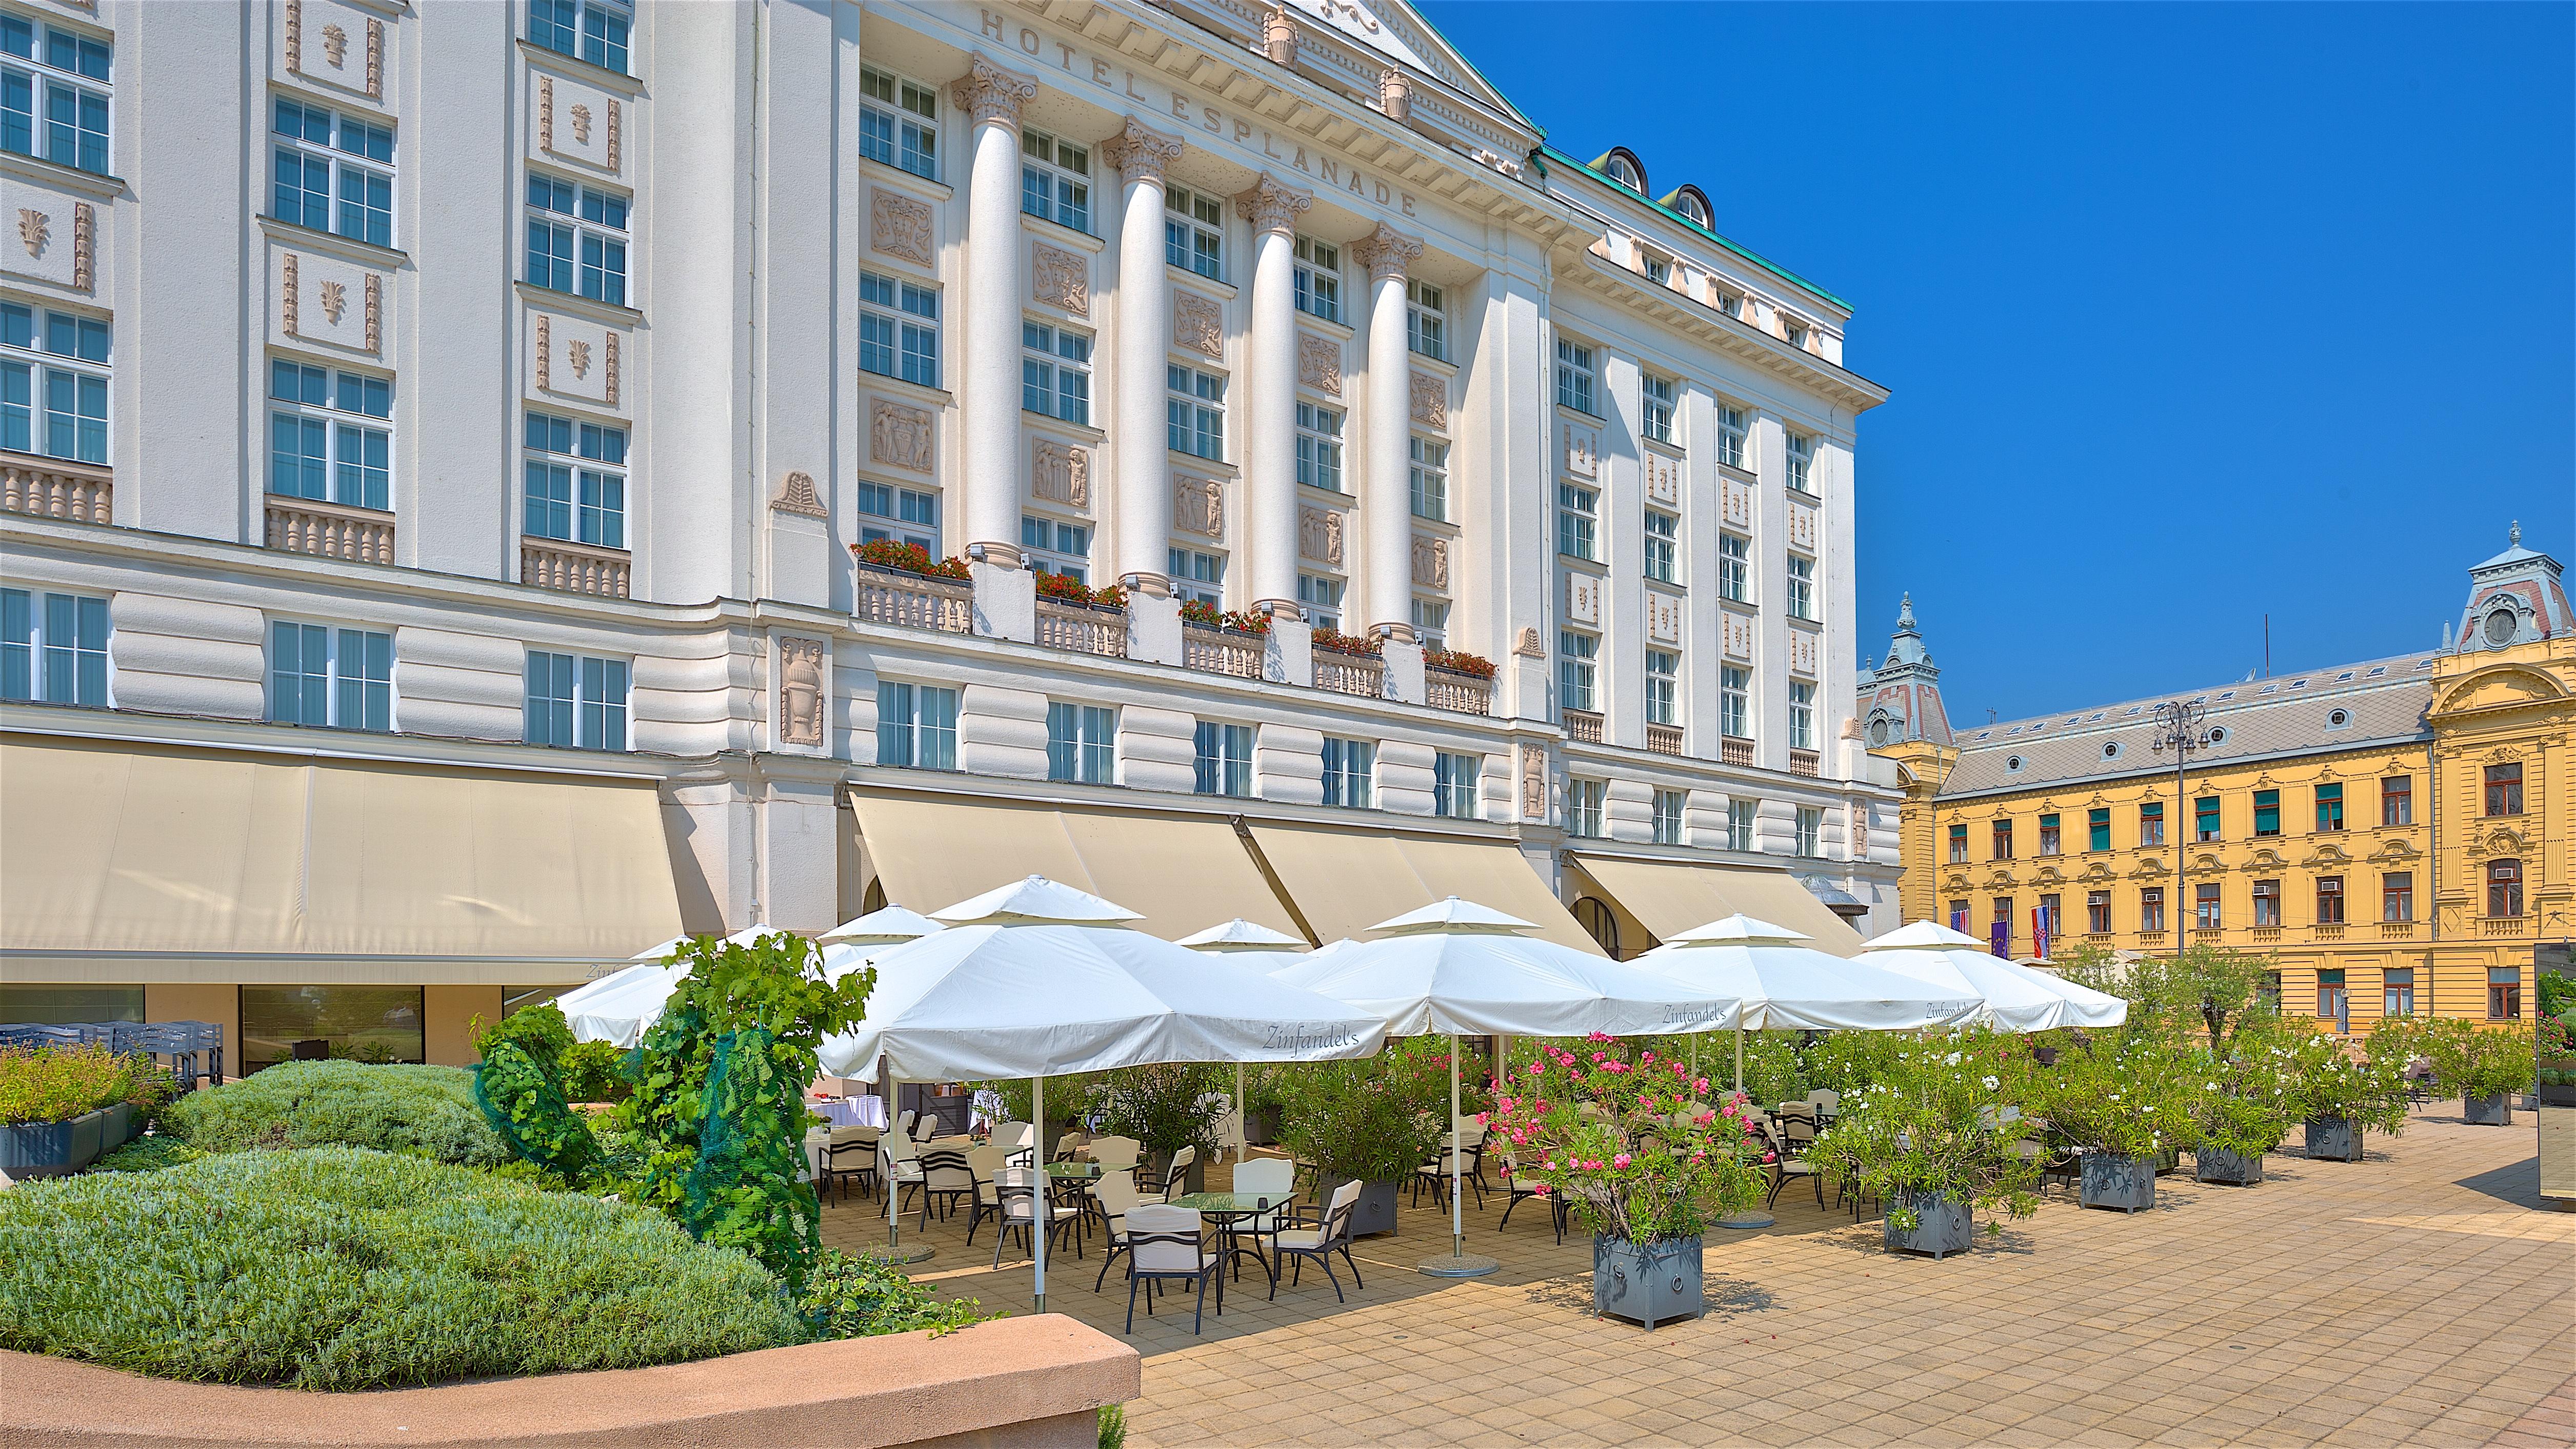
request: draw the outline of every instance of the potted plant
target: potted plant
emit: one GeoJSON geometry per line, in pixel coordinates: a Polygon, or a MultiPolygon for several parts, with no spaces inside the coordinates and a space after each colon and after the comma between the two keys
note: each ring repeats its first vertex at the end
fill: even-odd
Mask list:
{"type": "Polygon", "coordinates": [[[971,569],[965,560],[957,558],[933,559],[921,545],[877,538],[855,546],[854,552],[858,562],[863,566],[908,573],[923,577],[963,582],[971,580],[971,569]]]}
{"type": "Polygon", "coordinates": [[[1395,1231],[1397,1191],[1437,1151],[1447,1115],[1445,1075],[1436,1113],[1411,1073],[1396,1071],[1386,1058],[1317,1063],[1282,1070],[1277,1078],[1283,1109],[1279,1142],[1296,1160],[1314,1166],[1317,1201],[1325,1201],[1344,1181],[1363,1183],[1350,1230],[1356,1236],[1395,1231]]]}
{"type": "Polygon", "coordinates": [[[1471,653],[1454,650],[1435,644],[1425,647],[1425,664],[1427,668],[1441,670],[1481,680],[1490,680],[1495,676],[1496,668],[1492,661],[1471,653]]]}
{"type": "Polygon", "coordinates": [[[2037,1080],[2041,1103],[2054,1138],[2081,1150],[2080,1205],[2132,1212],[2154,1206],[2156,1177],[2163,1156],[2192,1141],[2193,1117],[2179,1078],[2186,1067],[2173,1048],[2142,1035],[2115,1047],[2105,1041],[2085,1050],[2061,1051],[2053,1068],[2037,1080]]]}
{"type": "Polygon", "coordinates": [[[2489,1027],[2451,1018],[2425,1022],[2422,1045],[2444,1089],[2461,1092],[2464,1120],[2473,1125],[2511,1125],[2513,1095],[2534,1089],[2536,1064],[2534,1035],[2529,1027],[2517,1025],[2489,1027]]]}
{"type": "Polygon", "coordinates": [[[2262,1157],[2275,1150],[2286,1136],[2296,1101],[2296,1073],[2283,1059],[2288,1049],[2278,1043],[2240,1037],[2234,1057],[2204,1056],[2200,1062],[2202,1078],[2192,1095],[2195,1127],[2195,1178],[2203,1182],[2251,1187],[2262,1180],[2262,1157]]]}
{"type": "Polygon", "coordinates": [[[1712,1111],[1701,1101],[1710,1086],[1679,1059],[1642,1050],[1632,1058],[1609,1036],[1594,1035],[1580,1051],[1544,1044],[1541,1059],[1514,1073],[1485,1122],[1513,1145],[1520,1176],[1563,1198],[1576,1219],[1594,1232],[1594,1312],[1634,1318],[1650,1330],[1661,1321],[1702,1316],[1702,1234],[1710,1219],[1758,1202],[1761,1191],[1750,1134],[1734,1103],[1712,1111]]]}
{"type": "Polygon", "coordinates": [[[1137,1139],[1147,1155],[1148,1170],[1158,1184],[1182,1147],[1197,1149],[1184,1174],[1181,1192],[1204,1192],[1204,1169],[1215,1149],[1223,1112],[1219,1102],[1232,1084],[1220,1068],[1207,1064],[1165,1064],[1116,1071],[1105,1075],[1105,1132],[1137,1139]]]}
{"type": "MultiPolygon", "coordinates": [[[[1976,1207],[2024,1218],[2037,1210],[2032,1191],[2040,1161],[2022,1150],[2035,1128],[2002,1093],[2013,1053],[2000,1038],[1974,1031],[1935,1042],[1907,1042],[1882,1063],[1878,1080],[1841,1098],[1840,1115],[1807,1156],[1819,1169],[1884,1202],[1884,1241],[1890,1251],[1926,1252],[1937,1259],[1969,1247],[1976,1207]]],[[[1989,1219],[1988,1232],[2000,1232],[2000,1225],[1989,1219]]]]}
{"type": "Polygon", "coordinates": [[[74,1173],[138,1135],[146,1119],[171,1095],[170,1074],[143,1056],[119,1056],[102,1043],[76,1046],[0,1049],[0,1169],[13,1179],[74,1173]]]}
{"type": "Polygon", "coordinates": [[[2293,1045],[2295,1114],[2303,1123],[2306,1154],[2312,1160],[2360,1161],[2363,1157],[2363,1137],[2372,1128],[2394,1136],[2403,1130],[2408,1113],[2402,1065],[2383,1056],[2355,1057],[2333,1035],[2313,1031],[2293,1045]]]}
{"type": "Polygon", "coordinates": [[[1249,1070],[1245,1078],[1245,1102],[1243,1106],[1243,1125],[1246,1144],[1256,1146],[1268,1146],[1277,1143],[1280,1136],[1285,1100],[1275,1068],[1263,1067],[1249,1070]]]}
{"type": "Polygon", "coordinates": [[[1268,614],[1245,611],[1227,611],[1205,601],[1192,599],[1184,602],[1178,611],[1186,624],[1248,636],[1264,636],[1269,632],[1271,618],[1268,614]]]}

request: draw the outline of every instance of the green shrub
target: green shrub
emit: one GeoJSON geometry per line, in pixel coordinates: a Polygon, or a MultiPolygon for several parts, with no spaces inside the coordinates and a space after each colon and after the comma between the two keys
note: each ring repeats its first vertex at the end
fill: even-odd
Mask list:
{"type": "Polygon", "coordinates": [[[2431,1059],[2442,1090],[2480,1098],[2532,1089],[2535,1081],[2536,1058],[2534,1028],[2523,1024],[2491,1026],[2453,1018],[2427,1019],[2420,1029],[2420,1051],[2431,1059]]]}
{"type": "Polygon", "coordinates": [[[147,1111],[159,1106],[171,1092],[169,1073],[142,1056],[119,1056],[103,1044],[0,1050],[0,1124],[44,1123],[68,1120],[109,1105],[129,1102],[147,1111]]]}
{"type": "Polygon", "coordinates": [[[882,1259],[826,1249],[815,1261],[799,1306],[815,1339],[838,1339],[926,1329],[945,1332],[999,1315],[985,1314],[975,1299],[943,1299],[882,1259]]]}
{"type": "Polygon", "coordinates": [[[576,1045],[566,1018],[557,1006],[546,1003],[514,1011],[496,1025],[485,1026],[478,1015],[469,1026],[472,1042],[479,1057],[488,1057],[497,1045],[506,1042],[515,1044],[550,1069],[556,1068],[563,1053],[576,1045]]]}
{"type": "Polygon", "coordinates": [[[1437,1111],[1410,1075],[1395,1071],[1387,1058],[1310,1063],[1282,1072],[1279,1081],[1285,1103],[1280,1142],[1299,1160],[1313,1163],[1327,1179],[1407,1180],[1421,1163],[1436,1152],[1446,1125],[1446,1083],[1443,1075],[1437,1111]]]}
{"type": "Polygon", "coordinates": [[[305,1151],[229,1154],[147,1174],[96,1174],[28,1184],[0,1196],[0,1348],[51,1353],[160,1377],[347,1390],[501,1375],[643,1366],[800,1342],[803,1328],[772,1278],[743,1254],[699,1246],[659,1213],[506,1183],[485,1172],[335,1146],[305,1151]]]}
{"type": "Polygon", "coordinates": [[[598,1148],[585,1122],[570,1110],[554,1070],[516,1040],[502,1039],[491,1044],[474,1076],[474,1095],[489,1124],[519,1157],[567,1181],[580,1183],[596,1169],[598,1148]]]}
{"type": "Polygon", "coordinates": [[[1175,1063],[1125,1069],[1104,1075],[1104,1132],[1133,1138],[1158,1159],[1167,1159],[1185,1146],[1195,1146],[1202,1162],[1213,1155],[1223,1114],[1210,1094],[1231,1094],[1231,1071],[1213,1064],[1175,1063]]]}
{"type": "Polygon", "coordinates": [[[93,1171],[127,1173],[153,1172],[195,1161],[207,1155],[168,1135],[156,1134],[141,1137],[102,1157],[93,1166],[93,1171]]]}
{"type": "Polygon", "coordinates": [[[605,1041],[575,1042],[560,1053],[556,1063],[567,1099],[576,1102],[603,1103],[624,1100],[632,1091],[623,1071],[627,1052],[605,1041]]]}
{"type": "Polygon", "coordinates": [[[471,1093],[471,1072],[451,1067],[318,1061],[281,1063],[216,1089],[188,1094],[165,1111],[165,1128],[198,1151],[220,1153],[250,1149],[349,1145],[472,1165],[493,1165],[511,1158],[510,1150],[485,1120],[471,1093]]]}

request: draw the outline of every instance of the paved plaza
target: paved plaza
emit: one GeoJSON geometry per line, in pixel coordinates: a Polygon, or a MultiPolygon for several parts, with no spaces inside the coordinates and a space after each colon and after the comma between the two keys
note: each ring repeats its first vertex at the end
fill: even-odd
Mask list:
{"type": "MultiPolygon", "coordinates": [[[[2361,1165],[2270,1157],[2262,1186],[2241,1190],[2163,1178],[2157,1208],[2133,1217],[2079,1209],[2062,1188],[2032,1217],[1946,1262],[1893,1257],[1880,1250],[1878,1225],[1783,1194],[1772,1230],[1711,1236],[1706,1257],[1708,1316],[1654,1331],[1589,1316],[1588,1240],[1556,1244],[1541,1204],[1524,1204],[1500,1233],[1501,1194],[1468,1212],[1469,1248],[1501,1259],[1501,1272],[1481,1280],[1434,1281],[1413,1266],[1449,1242],[1427,1194],[1395,1234],[1356,1245],[1367,1286],[1342,1303],[1312,1269],[1272,1304],[1249,1275],[1193,1338],[1186,1297],[1138,1317],[1132,1342],[1145,1354],[1144,1396],[1130,1407],[1130,1445],[1639,1444],[2553,1445],[2576,1440],[2576,1215],[2540,1213],[2530,1114],[2509,1130],[2464,1126],[2454,1105],[2434,1104],[2399,1138],[2374,1137],[2361,1165]]],[[[928,1231],[938,1254],[915,1272],[941,1289],[1020,1314],[1031,1310],[1029,1263],[1015,1247],[994,1272],[989,1229],[966,1247],[963,1214],[928,1231]]],[[[1098,1237],[1080,1258],[1051,1259],[1049,1306],[1118,1335],[1127,1303],[1118,1275],[1097,1295],[1098,1237]]],[[[850,1249],[883,1242],[883,1222],[855,1197],[825,1210],[826,1241],[850,1249]]]]}

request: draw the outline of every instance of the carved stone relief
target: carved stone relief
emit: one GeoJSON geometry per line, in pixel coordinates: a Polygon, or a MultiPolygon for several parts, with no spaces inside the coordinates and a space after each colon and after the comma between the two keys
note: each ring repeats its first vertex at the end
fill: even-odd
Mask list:
{"type": "Polygon", "coordinates": [[[1545,753],[1543,747],[1532,744],[1522,744],[1519,749],[1519,786],[1521,814],[1524,820],[1542,822],[1548,817],[1548,791],[1545,753]]]}
{"type": "Polygon", "coordinates": [[[1646,595],[1649,638],[1655,642],[1678,644],[1681,638],[1682,622],[1681,600],[1665,594],[1650,592],[1646,595]]]}
{"type": "Polygon", "coordinates": [[[1338,398],[1342,395],[1343,377],[1343,357],[1341,345],[1332,339],[1301,333],[1298,339],[1298,379],[1301,386],[1313,388],[1338,398]]]}
{"type": "Polygon", "coordinates": [[[1813,677],[1817,672],[1818,649],[1817,636],[1807,631],[1793,629],[1789,635],[1789,665],[1792,673],[1813,677]]]}
{"type": "Polygon", "coordinates": [[[871,205],[871,246],[876,251],[910,260],[926,266],[934,264],[931,226],[932,214],[929,204],[880,187],[873,190],[871,205]]]}
{"type": "Polygon", "coordinates": [[[1573,476],[1590,479],[1597,476],[1599,464],[1599,436],[1596,429],[1567,425],[1561,428],[1564,438],[1564,469],[1573,476]]]}
{"type": "Polygon", "coordinates": [[[288,337],[298,336],[300,310],[300,291],[299,284],[300,256],[293,252],[281,253],[281,309],[282,329],[288,337]]]}
{"type": "Polygon", "coordinates": [[[1724,522],[1739,527],[1750,527],[1751,490],[1749,486],[1732,478],[1722,480],[1724,522]]]}
{"type": "Polygon", "coordinates": [[[1299,550],[1302,557],[1339,568],[1344,562],[1344,518],[1338,510],[1310,507],[1302,507],[1299,520],[1299,550]]]}
{"type": "Polygon", "coordinates": [[[49,219],[46,214],[31,208],[21,208],[18,213],[18,233],[29,259],[40,259],[49,237],[49,219]]]}
{"type": "Polygon", "coordinates": [[[1089,485],[1090,449],[1046,437],[1033,439],[1033,463],[1032,490],[1037,498],[1086,509],[1090,506],[1089,485]]]}
{"type": "Polygon", "coordinates": [[[541,390],[551,390],[551,318],[540,312],[534,319],[534,367],[536,387],[541,390]]]}
{"type": "Polygon", "coordinates": [[[1223,485],[1219,480],[1177,476],[1174,481],[1174,524],[1178,531],[1221,541],[1223,537],[1223,485]]]}
{"type": "Polygon", "coordinates": [[[1444,378],[1416,371],[1410,378],[1410,408],[1413,421],[1428,427],[1445,428],[1447,424],[1448,402],[1448,387],[1444,378]]]}
{"type": "Polygon", "coordinates": [[[779,638],[778,729],[782,743],[819,747],[823,740],[824,686],[823,672],[827,646],[824,640],[786,637],[779,638]]]}
{"type": "Polygon", "coordinates": [[[1815,508],[1792,505],[1788,511],[1788,535],[1792,546],[1811,551],[1815,550],[1818,522],[1815,508]]]}
{"type": "Polygon", "coordinates": [[[1449,586],[1450,555],[1448,542],[1445,538],[1417,536],[1411,542],[1411,575],[1413,583],[1418,586],[1445,591],[1449,586]]]}
{"type": "Polygon", "coordinates": [[[318,288],[319,299],[327,321],[335,327],[340,321],[346,306],[345,285],[338,281],[323,281],[318,288]]]}
{"type": "Polygon", "coordinates": [[[1537,659],[1545,658],[1545,650],[1540,633],[1534,626],[1523,626],[1517,634],[1512,652],[1515,656],[1537,659]]]}
{"type": "Polygon", "coordinates": [[[798,470],[787,473],[778,492],[771,501],[772,510],[819,518],[827,516],[827,508],[820,499],[814,478],[806,471],[798,470]]]}
{"type": "Polygon", "coordinates": [[[1652,450],[1643,453],[1644,480],[1646,497],[1651,502],[1669,507],[1679,507],[1681,482],[1681,460],[1652,450]]]}
{"type": "Polygon", "coordinates": [[[1748,617],[1728,611],[1723,616],[1723,650],[1728,657],[1748,661],[1753,657],[1753,624],[1748,617]]]}
{"type": "Polygon", "coordinates": [[[586,379],[591,363],[591,347],[587,341],[575,340],[568,343],[567,350],[568,359],[577,379],[586,379]]]}
{"type": "Polygon", "coordinates": [[[1089,280],[1087,258],[1077,253],[1035,242],[1033,265],[1033,294],[1036,300],[1079,316],[1088,316],[1089,280]]]}
{"type": "Polygon", "coordinates": [[[620,386],[620,334],[612,330],[605,334],[605,401],[612,406],[619,404],[620,386]]]}
{"type": "Polygon", "coordinates": [[[1188,290],[1178,290],[1173,295],[1173,341],[1175,345],[1197,351],[1211,358],[1221,359],[1223,354],[1222,305],[1216,300],[1188,290]]]}
{"type": "Polygon", "coordinates": [[[1565,607],[1568,620],[1575,623],[1598,626],[1601,619],[1601,579],[1589,574],[1568,570],[1565,574],[1565,607]]]}
{"type": "Polygon", "coordinates": [[[872,399],[870,438],[871,459],[878,463],[926,474],[933,471],[933,418],[928,411],[882,398],[872,399]]]}
{"type": "Polygon", "coordinates": [[[76,202],[74,206],[74,289],[86,292],[94,290],[93,264],[95,244],[94,206],[87,202],[76,202]]]}

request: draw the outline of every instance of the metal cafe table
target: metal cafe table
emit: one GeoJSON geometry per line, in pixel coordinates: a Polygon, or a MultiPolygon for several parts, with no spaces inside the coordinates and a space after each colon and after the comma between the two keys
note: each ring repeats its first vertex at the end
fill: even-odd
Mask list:
{"type": "MultiPolygon", "coordinates": [[[[1199,1192],[1170,1198],[1170,1205],[1195,1210],[1204,1218],[1217,1224],[1221,1235],[1223,1256],[1230,1261],[1245,1255],[1252,1256],[1267,1277],[1271,1271],[1269,1260],[1259,1249],[1257,1236],[1247,1247],[1237,1229],[1243,1221],[1275,1211],[1285,1211],[1297,1195],[1293,1192],[1275,1197],[1265,1194],[1239,1194],[1228,1192],[1199,1192]]],[[[1234,1274],[1239,1282],[1238,1264],[1234,1274]]]]}
{"type": "Polygon", "coordinates": [[[1044,1163],[1043,1172],[1049,1187],[1051,1205],[1062,1205],[1065,1201],[1082,1210],[1076,1219],[1087,1236],[1089,1220],[1098,1210],[1088,1193],[1088,1188],[1103,1176],[1101,1164],[1088,1161],[1067,1160],[1044,1163]]]}

